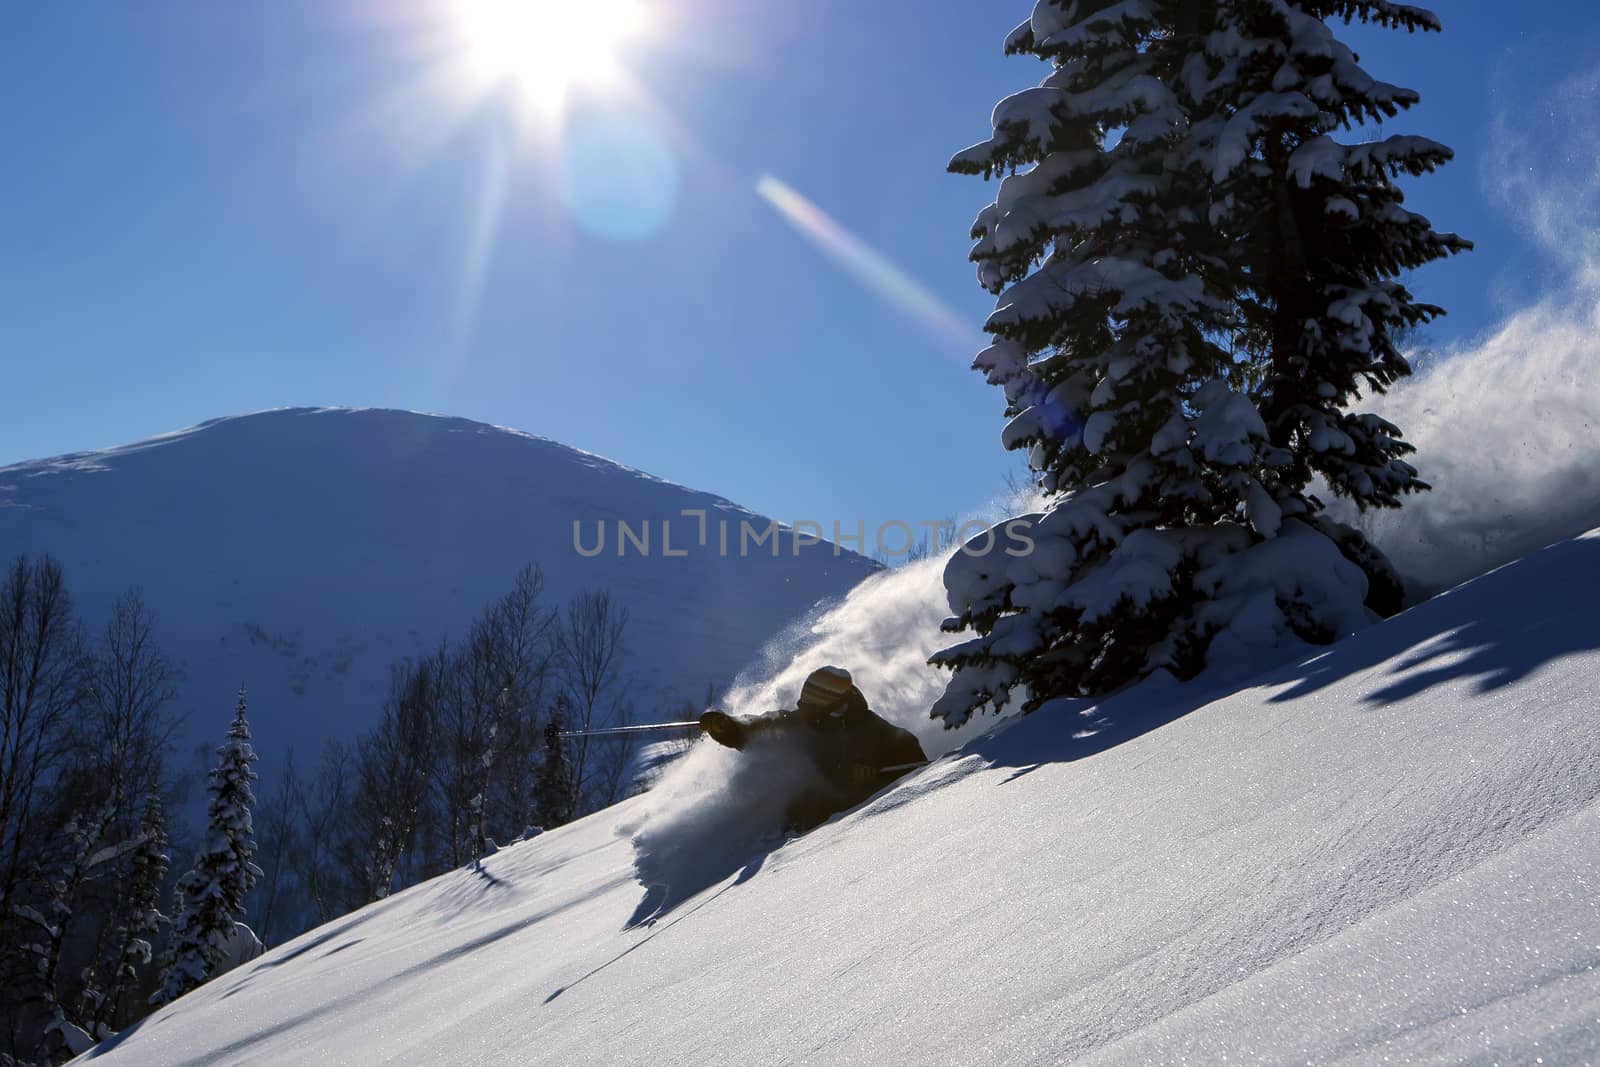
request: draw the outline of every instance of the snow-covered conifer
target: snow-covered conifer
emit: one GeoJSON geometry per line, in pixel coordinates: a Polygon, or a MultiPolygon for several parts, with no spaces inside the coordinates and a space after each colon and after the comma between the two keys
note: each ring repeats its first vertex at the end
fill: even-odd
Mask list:
{"type": "Polygon", "coordinates": [[[36,974],[27,995],[42,1021],[43,1027],[36,1055],[41,1063],[60,1064],[87,1048],[87,1034],[62,1001],[59,978],[61,965],[81,888],[98,862],[97,853],[114,816],[115,802],[111,800],[94,817],[74,816],[61,830],[59,846],[60,859],[52,863],[44,880],[43,909],[29,915],[37,925],[36,940],[25,941],[24,950],[36,960],[36,974]]]}
{"type": "Polygon", "coordinates": [[[152,998],[152,1003],[163,1006],[209,979],[225,956],[237,922],[243,919],[244,900],[261,873],[252,860],[255,849],[252,819],[254,799],[250,783],[257,778],[246,713],[245,691],[241,686],[235,715],[208,780],[208,817],[206,837],[191,869],[180,878],[177,888],[177,907],[172,944],[161,988],[152,998]]]}
{"type": "Polygon", "coordinates": [[[535,823],[544,829],[552,829],[571,820],[575,804],[574,786],[567,742],[559,735],[568,728],[568,703],[565,695],[558,695],[551,710],[545,729],[543,755],[535,780],[535,823]]]}
{"type": "Polygon", "coordinates": [[[1009,555],[1014,538],[980,538],[991,550],[957,553],[945,577],[954,616],[946,628],[977,633],[934,658],[957,672],[933,712],[952,725],[1024,688],[1029,708],[1053,697],[1102,694],[1163,667],[1183,677],[1199,671],[1225,631],[1235,645],[1329,639],[1366,621],[1371,576],[1391,577],[1383,558],[1355,532],[1323,521],[1307,486],[1315,473],[1363,505],[1393,505],[1417,483],[1396,429],[1373,417],[1345,413],[1360,384],[1379,389],[1406,371],[1385,330],[1438,312],[1410,301],[1394,274],[1465,245],[1399,210],[1393,172],[1429,170],[1449,152],[1425,141],[1335,151],[1325,132],[1416,100],[1365,75],[1323,20],[1339,14],[1431,29],[1432,17],[1387,3],[1226,0],[1207,6],[1176,0],[1042,0],[1006,46],[1051,64],[1043,84],[1003,100],[993,113],[994,137],[955,156],[951,170],[1004,178],[972,230],[980,282],[999,298],[986,327],[995,341],[974,363],[1007,397],[1006,448],[1026,450],[1047,504],[1029,519],[1032,551],[1009,555]],[[1290,237],[1283,197],[1314,232],[1298,237],[1320,262],[1264,259],[1290,237]],[[1376,248],[1384,219],[1402,227],[1405,251],[1376,248]]]}
{"type": "Polygon", "coordinates": [[[117,1016],[123,999],[138,980],[138,968],[151,963],[154,940],[162,926],[172,921],[160,911],[160,894],[169,863],[164,812],[158,795],[153,792],[147,798],[137,832],[137,842],[129,859],[125,898],[118,903],[120,918],[115,931],[110,986],[100,1006],[98,1028],[111,1028],[119,1025],[117,1016]]]}
{"type": "Polygon", "coordinates": [[[1400,586],[1388,564],[1360,534],[1319,517],[1320,502],[1308,495],[1317,482],[1360,507],[1398,507],[1404,495],[1428,487],[1402,458],[1413,451],[1396,427],[1374,415],[1351,410],[1364,393],[1380,392],[1410,372],[1396,338],[1444,312],[1416,299],[1399,275],[1472,246],[1454,234],[1436,232],[1427,218],[1406,209],[1396,178],[1429,174],[1452,158],[1451,149],[1424,137],[1371,130],[1419,102],[1417,92],[1373,78],[1327,20],[1359,20],[1409,32],[1442,30],[1438,18],[1423,9],[1382,0],[1234,0],[1219,5],[1188,84],[1192,151],[1186,163],[1211,182],[1210,215],[1221,282],[1235,295],[1235,348],[1264,372],[1256,398],[1269,435],[1260,480],[1279,513],[1306,521],[1334,539],[1369,578],[1368,605],[1387,615],[1400,607],[1400,586]]]}

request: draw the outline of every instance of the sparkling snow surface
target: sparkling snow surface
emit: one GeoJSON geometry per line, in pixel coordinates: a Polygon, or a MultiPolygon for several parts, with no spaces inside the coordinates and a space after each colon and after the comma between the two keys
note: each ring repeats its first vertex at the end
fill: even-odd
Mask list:
{"type": "Polygon", "coordinates": [[[1451,1061],[1576,1063],[1600,1059],[1600,623],[1600,531],[1517,562],[1206,705],[1192,687],[1153,683],[1084,715],[1044,711],[976,739],[854,812],[770,852],[641,927],[624,928],[642,898],[626,828],[650,819],[650,795],[515,847],[302,936],[170,1006],[86,1061],[111,1065],[885,1062],[889,1063],[1228,1062],[1451,1061]]]}

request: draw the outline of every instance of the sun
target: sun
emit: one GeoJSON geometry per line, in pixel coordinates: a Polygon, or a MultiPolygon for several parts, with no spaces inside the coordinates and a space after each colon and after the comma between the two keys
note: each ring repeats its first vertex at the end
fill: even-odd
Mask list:
{"type": "Polygon", "coordinates": [[[616,80],[621,72],[617,51],[623,42],[640,34],[646,28],[643,13],[638,4],[615,0],[599,6],[575,0],[458,0],[461,24],[471,58],[480,75],[493,81],[517,81],[534,100],[546,105],[558,105],[575,84],[602,84],[616,80]]]}

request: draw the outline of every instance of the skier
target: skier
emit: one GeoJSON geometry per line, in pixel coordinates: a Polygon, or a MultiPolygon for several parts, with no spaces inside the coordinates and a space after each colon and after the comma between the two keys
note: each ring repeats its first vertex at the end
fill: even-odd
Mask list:
{"type": "Polygon", "coordinates": [[[803,834],[837,813],[859,804],[886,785],[928,760],[915,735],[874,715],[847,670],[830,666],[815,670],[804,683],[796,709],[773,712],[748,720],[736,720],[722,711],[708,711],[699,719],[702,729],[718,743],[741,750],[756,736],[771,734],[807,752],[820,772],[823,784],[802,793],[789,805],[785,828],[803,834]]]}

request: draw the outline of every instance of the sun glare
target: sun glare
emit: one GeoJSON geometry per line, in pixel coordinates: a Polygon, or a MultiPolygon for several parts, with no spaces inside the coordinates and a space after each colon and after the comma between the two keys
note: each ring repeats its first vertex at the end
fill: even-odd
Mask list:
{"type": "Polygon", "coordinates": [[[516,80],[533,98],[546,105],[558,104],[574,85],[613,82],[621,72],[616,51],[624,41],[643,32],[645,20],[639,5],[616,0],[597,6],[572,0],[460,0],[462,25],[477,68],[488,80],[516,80]]]}

